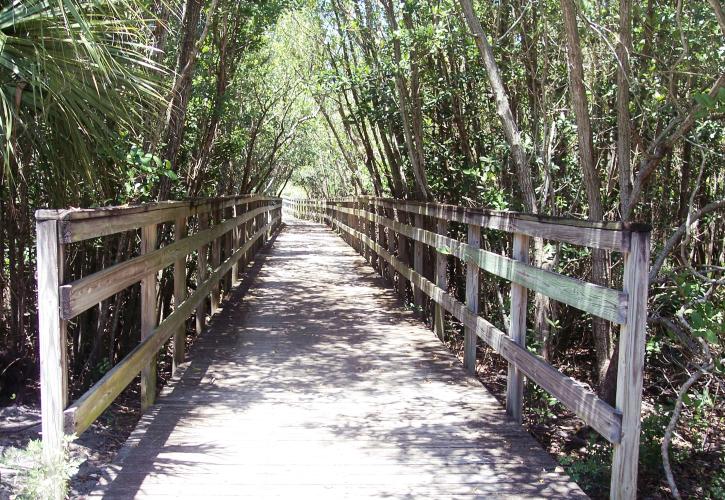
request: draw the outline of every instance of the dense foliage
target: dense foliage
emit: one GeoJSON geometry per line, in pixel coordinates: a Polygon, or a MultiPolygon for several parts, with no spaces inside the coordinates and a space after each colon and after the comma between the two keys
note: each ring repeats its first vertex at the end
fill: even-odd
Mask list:
{"type": "MultiPolygon", "coordinates": [[[[5,401],[34,397],[26,382],[37,377],[33,210],[38,207],[93,206],[247,192],[322,197],[364,193],[601,220],[643,221],[653,225],[642,479],[668,489],[660,468],[669,448],[675,474],[688,493],[715,497],[725,492],[723,391],[724,353],[725,171],[723,121],[725,114],[725,16],[718,0],[704,2],[531,0],[504,0],[499,2],[356,0],[172,0],[4,0],[0,2],[0,130],[3,142],[0,175],[0,394],[5,401]],[[718,472],[702,485],[687,475],[686,463],[718,472]]],[[[612,398],[618,331],[603,323],[539,296],[532,302],[531,346],[566,372],[589,381],[607,400],[612,398]]],[[[138,342],[136,294],[126,290],[70,324],[73,391],[87,387],[138,342]]],[[[534,250],[535,264],[599,283],[621,285],[621,257],[537,240],[534,250]]],[[[138,251],[136,233],[71,247],[69,275],[82,276],[138,251]]],[[[584,445],[562,454],[562,462],[600,495],[609,456],[599,442],[584,435],[584,445]]],[[[485,314],[505,327],[507,285],[486,279],[481,287],[485,314]]],[[[534,388],[529,388],[528,423],[533,426],[560,411],[534,388]]],[[[486,247],[508,254],[512,242],[492,231],[484,235],[486,247]]],[[[164,312],[171,308],[168,278],[159,299],[164,312]]],[[[461,292],[460,273],[452,269],[451,286],[461,292]]]]}

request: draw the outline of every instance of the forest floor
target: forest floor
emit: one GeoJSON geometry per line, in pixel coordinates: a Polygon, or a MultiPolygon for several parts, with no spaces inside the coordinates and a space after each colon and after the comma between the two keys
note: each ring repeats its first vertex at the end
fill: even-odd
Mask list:
{"type": "MultiPolygon", "coordinates": [[[[69,497],[74,499],[81,498],[92,491],[100,477],[101,469],[111,462],[134,428],[140,416],[140,412],[138,388],[137,384],[124,391],[117,399],[92,425],[86,432],[69,444],[69,460],[78,464],[77,472],[71,477],[69,497]]],[[[25,449],[31,441],[41,439],[40,424],[21,430],[10,432],[8,430],[30,425],[40,420],[40,411],[38,403],[27,403],[0,408],[0,454],[4,454],[12,448],[25,449]]],[[[0,462],[0,500],[11,499],[19,484],[20,479],[17,469],[0,462]]]]}
{"type": "MultiPolygon", "coordinates": [[[[524,423],[527,429],[558,463],[563,465],[568,475],[593,499],[608,498],[611,461],[611,445],[579,418],[538,387],[529,386],[526,397],[524,423]]],[[[725,408],[714,408],[705,422],[682,416],[670,452],[673,472],[682,498],[725,499],[725,408]],[[695,423],[687,426],[688,421],[695,423]]],[[[638,498],[653,500],[673,498],[663,470],[660,448],[663,433],[671,413],[657,406],[657,399],[674,400],[675,394],[665,394],[655,389],[652,380],[645,380],[643,403],[644,415],[641,434],[638,498]]],[[[479,346],[477,374],[484,386],[505,406],[507,362],[487,346],[479,346]]],[[[571,353],[570,359],[576,359],[564,370],[579,381],[590,378],[586,370],[587,353],[571,353]]],[[[459,335],[446,343],[462,360],[463,350],[463,336],[459,335]]]]}

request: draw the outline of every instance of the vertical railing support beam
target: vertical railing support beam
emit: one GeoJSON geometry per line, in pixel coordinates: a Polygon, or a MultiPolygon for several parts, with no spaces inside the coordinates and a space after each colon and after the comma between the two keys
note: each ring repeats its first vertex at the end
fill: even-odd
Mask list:
{"type": "MultiPolygon", "coordinates": [[[[480,271],[478,266],[471,262],[466,262],[466,306],[473,314],[478,314],[479,304],[479,281],[480,271]]],[[[475,374],[476,363],[477,336],[475,331],[468,327],[464,327],[464,366],[470,374],[475,374]]],[[[479,249],[481,240],[481,226],[469,223],[468,228],[468,236],[467,243],[471,249],[479,249]]]]}
{"type": "MultiPolygon", "coordinates": [[[[151,335],[156,327],[157,315],[156,307],[157,287],[157,272],[151,272],[141,280],[141,341],[151,335]]],[[[156,395],[156,380],[157,356],[155,353],[141,371],[141,382],[140,386],[141,400],[141,408],[143,412],[154,403],[156,395]]],[[[151,224],[142,228],[141,245],[140,251],[141,255],[155,251],[157,244],[157,224],[151,224]]]]}
{"type": "MultiPolygon", "coordinates": [[[[206,280],[208,273],[208,245],[202,245],[198,250],[197,286],[201,286],[206,280]]],[[[196,310],[196,333],[199,334],[203,331],[205,325],[207,308],[206,304],[206,300],[202,300],[196,310]]],[[[198,228],[199,232],[206,230],[209,225],[209,212],[198,213],[198,228]]]]}
{"type": "MultiPolygon", "coordinates": [[[[174,265],[174,292],[174,307],[176,310],[187,297],[186,274],[186,256],[184,255],[175,260],[174,265]]],[[[174,335],[173,346],[173,352],[172,373],[175,373],[179,365],[184,362],[185,349],[186,325],[182,324],[177,329],[174,335]]],[[[174,238],[177,243],[186,237],[187,227],[187,221],[185,216],[177,217],[175,221],[174,238]]]]}
{"type": "Polygon", "coordinates": [[[36,225],[37,239],[38,308],[39,322],[40,374],[43,458],[48,465],[56,463],[63,452],[64,425],[63,412],[67,404],[67,378],[68,374],[66,322],[61,319],[60,310],[59,288],[63,280],[63,247],[58,238],[58,220],[39,220],[36,225]]]}
{"type": "MultiPolygon", "coordinates": [[[[413,267],[415,272],[424,277],[423,260],[424,262],[424,243],[414,239],[413,258],[413,267]]],[[[415,305],[419,308],[422,315],[424,318],[426,316],[425,305],[425,295],[422,289],[414,285],[414,297],[415,305]]],[[[415,214],[413,218],[413,224],[416,229],[425,229],[425,218],[421,215],[415,214]]]]}
{"type": "MultiPolygon", "coordinates": [[[[447,268],[448,266],[448,254],[436,251],[435,276],[435,282],[438,287],[447,292],[448,284],[447,268]]],[[[434,330],[436,334],[441,341],[445,341],[445,309],[436,301],[434,316],[434,330]]],[[[436,232],[447,237],[448,229],[448,222],[444,219],[437,219],[436,226],[436,232]]]]}
{"type": "MultiPolygon", "coordinates": [[[[219,310],[221,301],[220,290],[220,280],[215,279],[211,289],[211,314],[214,315],[219,310]]],[[[211,250],[212,258],[212,272],[216,271],[221,262],[221,239],[224,236],[219,236],[212,241],[212,252],[211,250]]],[[[221,209],[217,208],[213,211],[213,224],[217,225],[221,223],[222,215],[221,209]]]]}
{"type": "Polygon", "coordinates": [[[631,232],[630,252],[624,254],[623,290],[628,296],[626,323],[620,329],[616,406],[622,413],[622,434],[620,443],[614,445],[610,491],[610,498],[617,500],[628,500],[636,498],[641,417],[641,405],[644,369],[650,242],[650,232],[631,232]]]}
{"type": "MultiPolygon", "coordinates": [[[[526,345],[527,288],[511,282],[511,294],[509,335],[514,342],[523,347],[526,345]]],[[[509,362],[507,377],[506,411],[516,422],[522,423],[524,383],[524,377],[520,370],[509,362]]],[[[526,235],[519,233],[514,233],[513,240],[513,259],[524,264],[529,264],[529,254],[530,238],[526,235]]]]}

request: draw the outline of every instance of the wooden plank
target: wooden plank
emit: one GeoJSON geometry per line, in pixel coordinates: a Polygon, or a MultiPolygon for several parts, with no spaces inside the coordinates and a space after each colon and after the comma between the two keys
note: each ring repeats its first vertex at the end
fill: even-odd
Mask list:
{"type": "MultiPolygon", "coordinates": [[[[231,233],[231,240],[229,250],[230,255],[234,253],[239,248],[241,231],[239,223],[237,223],[231,233]]],[[[236,286],[239,278],[239,260],[232,265],[230,287],[236,286]]],[[[239,215],[242,211],[239,207],[241,205],[236,205],[232,208],[231,219],[236,221],[239,215]]]]}
{"type": "Polygon", "coordinates": [[[37,211],[41,218],[54,218],[60,220],[61,236],[61,242],[69,243],[135,229],[154,223],[161,223],[175,220],[178,216],[188,216],[209,211],[217,206],[223,208],[234,205],[239,199],[272,200],[280,201],[279,199],[258,195],[246,195],[194,200],[181,202],[163,202],[133,206],[107,207],[95,209],[49,210],[41,210],[37,211]]]}
{"type": "MultiPolygon", "coordinates": [[[[210,311],[213,316],[219,309],[221,300],[220,289],[220,280],[216,280],[212,286],[210,297],[210,311]]],[[[221,262],[221,240],[222,236],[213,239],[211,243],[211,263],[212,269],[217,269],[221,262]]],[[[212,211],[213,221],[214,226],[222,224],[222,210],[218,208],[212,211]]]]}
{"type": "Polygon", "coordinates": [[[267,209],[262,208],[209,229],[207,221],[208,213],[199,214],[200,230],[197,234],[136,258],[127,260],[65,285],[61,286],[61,312],[63,319],[70,319],[103,300],[138,282],[145,276],[152,272],[158,271],[172,264],[179,259],[184,257],[195,249],[207,243],[225,233],[232,230],[237,223],[247,220],[267,209]]]}
{"type": "MultiPolygon", "coordinates": [[[[393,230],[381,224],[378,225],[382,228],[386,228],[386,241],[387,243],[386,248],[391,255],[395,255],[397,251],[396,248],[396,235],[393,230]]],[[[396,274],[394,268],[391,264],[386,262],[388,273],[392,284],[394,285],[397,279],[398,281],[403,278],[396,274]]],[[[384,211],[384,216],[390,220],[394,220],[395,215],[393,209],[379,207],[384,211]]],[[[335,213],[332,210],[331,213],[335,213]]]]}
{"type": "MultiPolygon", "coordinates": [[[[198,250],[197,273],[197,290],[207,281],[208,271],[208,251],[209,249],[208,240],[205,240],[205,243],[200,246],[198,250]]],[[[206,313],[207,309],[206,300],[200,300],[195,314],[196,332],[198,335],[203,331],[206,321],[206,313]]],[[[206,230],[209,225],[209,213],[205,212],[198,215],[198,226],[200,232],[206,230]]]]}
{"type": "MultiPolygon", "coordinates": [[[[232,230],[226,233],[222,237],[222,251],[223,249],[224,259],[232,254],[233,242],[233,238],[236,227],[235,226],[232,230]]],[[[223,281],[224,285],[224,293],[227,293],[232,287],[233,277],[232,275],[235,270],[234,265],[224,277],[223,281]]],[[[224,209],[224,215],[226,222],[235,217],[234,208],[236,207],[228,207],[224,209]]]]}
{"type": "Polygon", "coordinates": [[[183,498],[228,496],[316,498],[451,498],[464,493],[468,498],[502,495],[567,498],[584,495],[562,474],[554,472],[557,465],[526,432],[507,418],[492,396],[461,368],[454,355],[396,302],[395,295],[377,287],[353,250],[317,225],[291,222],[294,230],[281,233],[269,259],[256,275],[250,300],[231,300],[222,317],[196,343],[185,375],[159,399],[154,418],[146,415],[109,473],[101,476],[113,483],[96,494],[109,498],[166,496],[183,498]]]}
{"type": "Polygon", "coordinates": [[[113,401],[148,363],[175,331],[178,326],[188,318],[207,297],[214,281],[220,279],[227,270],[231,268],[232,263],[237,260],[262,237],[267,227],[262,227],[233,255],[212,272],[204,282],[200,283],[192,294],[160,324],[135,348],[120,362],[110,370],[80,398],[71,405],[64,413],[64,426],[68,434],[80,434],[90,426],[93,422],[113,401]]]}
{"type": "MultiPolygon", "coordinates": [[[[510,323],[509,336],[513,342],[522,347],[526,348],[527,288],[512,282],[511,287],[510,323]]],[[[518,424],[523,422],[524,378],[522,373],[514,364],[508,364],[507,382],[506,405],[507,412],[518,424]]],[[[520,233],[514,233],[513,242],[513,259],[528,265],[530,240],[528,236],[520,233]]]]}
{"type": "MultiPolygon", "coordinates": [[[[525,264],[486,250],[471,248],[466,244],[426,230],[414,228],[408,225],[373,214],[365,213],[366,217],[373,219],[398,233],[455,256],[467,263],[471,262],[477,264],[482,270],[518,284],[576,308],[619,324],[624,323],[627,309],[627,293],[597,285],[525,264]]],[[[340,208],[338,210],[343,211],[348,209],[340,208]]]]}
{"type": "MultiPolygon", "coordinates": [[[[612,407],[599,397],[585,385],[563,374],[540,357],[533,354],[512,341],[508,336],[483,318],[470,312],[465,304],[461,303],[452,296],[406,266],[397,258],[367,239],[362,239],[365,243],[373,246],[380,256],[392,264],[398,272],[417,284],[433,300],[440,304],[466,326],[476,330],[476,334],[509,362],[513,364],[531,380],[558,399],[563,404],[579,416],[610,442],[615,443],[620,442],[622,431],[622,415],[620,411],[612,407]]],[[[340,228],[346,232],[355,231],[347,226],[340,223],[340,228]]]]}
{"type": "MultiPolygon", "coordinates": [[[[186,253],[174,260],[174,291],[173,293],[175,310],[185,300],[187,295],[186,276],[186,253]]],[[[185,350],[186,327],[183,322],[177,329],[173,338],[173,349],[172,374],[176,372],[180,364],[184,362],[185,350]]],[[[186,237],[187,227],[187,222],[186,217],[182,216],[176,219],[175,223],[174,234],[175,242],[179,243],[186,237]]]]}
{"type": "MultiPolygon", "coordinates": [[[[422,242],[414,239],[413,257],[413,267],[416,272],[423,275],[424,246],[422,242]]],[[[419,307],[425,317],[424,293],[416,287],[414,289],[414,300],[417,307],[419,307]]],[[[423,215],[415,215],[413,221],[416,228],[423,228],[425,227],[423,215]]]]}
{"type": "MultiPolygon", "coordinates": [[[[479,307],[479,287],[480,271],[477,262],[466,261],[466,283],[465,287],[466,303],[466,307],[471,314],[477,315],[479,307]]],[[[464,366],[470,373],[475,374],[476,368],[477,336],[475,329],[465,325],[464,330],[464,366]]],[[[473,224],[468,225],[467,243],[468,247],[473,250],[477,250],[480,246],[481,240],[481,227],[473,224]]]]}
{"type": "Polygon", "coordinates": [[[411,213],[429,216],[467,224],[475,224],[487,229],[495,229],[510,232],[518,232],[534,237],[538,237],[590,247],[623,252],[629,249],[629,236],[632,231],[648,230],[648,227],[641,224],[634,224],[627,226],[617,223],[599,223],[582,220],[529,215],[512,212],[495,211],[440,204],[430,204],[388,199],[371,199],[372,203],[381,206],[393,208],[411,213]]]}
{"type": "Polygon", "coordinates": [[[281,198],[255,194],[241,194],[216,197],[194,198],[181,201],[166,201],[128,205],[111,206],[92,208],[48,209],[37,209],[35,215],[37,220],[57,220],[70,221],[105,218],[110,217],[124,217],[128,215],[188,207],[192,216],[205,211],[209,211],[213,204],[223,204],[227,206],[241,201],[254,200],[264,200],[281,202],[281,198]]]}
{"type": "MultiPolygon", "coordinates": [[[[156,273],[150,273],[141,280],[141,341],[152,335],[156,326],[157,316],[156,302],[157,292],[157,278],[156,273]]],[[[143,367],[141,371],[141,380],[140,391],[142,412],[154,403],[156,395],[156,382],[157,368],[156,355],[154,354],[143,367]]],[[[155,249],[157,244],[157,224],[152,224],[142,229],[141,240],[141,254],[149,253],[155,249]]]]}
{"type": "MultiPolygon", "coordinates": [[[[448,261],[448,254],[438,251],[436,252],[435,275],[435,283],[438,288],[444,290],[448,290],[448,275],[447,271],[448,261]]],[[[438,337],[441,341],[445,341],[445,311],[439,303],[435,303],[434,329],[438,337]]],[[[448,233],[448,221],[439,218],[436,222],[436,227],[437,233],[446,236],[448,233]]]]}
{"type": "Polygon", "coordinates": [[[644,370],[650,243],[650,235],[646,233],[632,234],[631,251],[625,255],[624,274],[624,290],[629,294],[630,302],[626,323],[621,327],[618,364],[616,406],[622,413],[622,441],[614,447],[610,491],[611,498],[619,500],[635,499],[637,492],[637,478],[641,417],[641,404],[644,370]]]}
{"type": "Polygon", "coordinates": [[[63,452],[63,411],[67,394],[67,389],[66,326],[59,313],[59,288],[62,278],[62,253],[59,242],[58,223],[54,219],[36,222],[37,267],[38,279],[38,300],[40,364],[41,405],[43,452],[43,457],[47,464],[55,463],[63,452]]]}
{"type": "MultiPolygon", "coordinates": [[[[401,262],[406,266],[409,264],[408,251],[408,243],[406,237],[400,232],[396,231],[397,243],[396,247],[397,251],[397,255],[401,262]]],[[[405,303],[407,300],[407,282],[403,274],[399,274],[398,279],[398,294],[401,300],[405,303]]],[[[399,211],[396,210],[396,218],[397,216],[399,226],[406,225],[407,217],[405,212],[399,211]]]]}
{"type": "MultiPolygon", "coordinates": [[[[386,249],[388,243],[386,234],[385,227],[372,221],[373,226],[377,231],[377,242],[386,249]]],[[[384,279],[389,280],[390,278],[386,272],[386,264],[382,259],[378,259],[377,254],[375,254],[377,268],[379,273],[384,279]]],[[[383,208],[378,208],[373,205],[372,204],[370,208],[373,212],[377,210],[382,212],[383,208]]]]}

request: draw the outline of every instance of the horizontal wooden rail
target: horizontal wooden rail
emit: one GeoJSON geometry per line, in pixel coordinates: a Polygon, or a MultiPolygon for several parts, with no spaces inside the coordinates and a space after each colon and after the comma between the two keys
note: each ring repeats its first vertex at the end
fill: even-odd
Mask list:
{"type": "Polygon", "coordinates": [[[651,229],[648,225],[639,223],[613,223],[595,222],[573,219],[524,214],[515,212],[499,211],[442,204],[361,196],[353,198],[341,198],[326,200],[330,202],[348,202],[352,200],[373,205],[465,224],[474,224],[486,229],[492,229],[538,237],[595,248],[625,252],[629,250],[631,232],[649,233],[651,229]]]}
{"type": "Polygon", "coordinates": [[[109,207],[94,209],[67,209],[61,210],[41,209],[36,211],[36,220],[59,220],[59,236],[61,243],[71,243],[131,230],[149,225],[172,221],[180,217],[186,217],[243,204],[259,201],[274,201],[279,199],[261,195],[240,195],[215,198],[208,198],[186,201],[173,201],[127,206],[109,207]]]}
{"type": "Polygon", "coordinates": [[[194,313],[197,306],[208,297],[214,283],[222,278],[225,273],[261,238],[279,222],[280,218],[276,216],[272,221],[254,233],[250,239],[208,276],[201,286],[185,300],[146,338],[121,361],[108,372],[80,398],[64,411],[64,427],[67,434],[79,434],[86,430],[93,422],[139,373],[152,356],[154,356],[163,345],[173,334],[178,326],[194,313]]]}
{"type": "Polygon", "coordinates": [[[370,238],[340,222],[336,222],[336,226],[363,242],[433,300],[440,304],[458,320],[475,331],[478,336],[493,348],[508,361],[514,364],[532,380],[553,395],[566,406],[586,421],[603,436],[613,443],[619,442],[621,435],[621,413],[596,396],[588,387],[561,373],[541,358],[536,356],[514,342],[503,332],[478,315],[471,313],[465,305],[407,266],[370,238]]]}
{"type": "Polygon", "coordinates": [[[144,276],[169,266],[178,259],[187,255],[201,246],[209,243],[255,217],[268,211],[270,207],[261,207],[229,220],[211,228],[130,260],[119,263],[103,270],[68,284],[61,286],[61,317],[65,320],[71,319],[101,301],[142,280],[144,276]]]}
{"type": "Polygon", "coordinates": [[[195,313],[198,332],[203,326],[210,301],[212,314],[217,311],[222,281],[227,292],[237,280],[239,272],[281,223],[281,199],[258,195],[241,195],[197,200],[94,209],[37,210],[39,305],[41,360],[41,388],[44,454],[51,456],[61,452],[63,433],[82,434],[140,372],[142,409],[155,401],[156,355],[169,339],[173,338],[173,366],[175,370],[184,357],[185,321],[195,313]],[[141,342],[81,397],[68,406],[67,398],[66,321],[140,281],[141,285],[141,342]],[[64,283],[64,249],[67,244],[141,228],[140,255],[71,282],[64,283]],[[174,265],[174,309],[157,325],[158,271],[174,265]],[[197,282],[194,292],[187,295],[186,266],[188,256],[197,253],[197,282]],[[159,225],[168,222],[174,225],[174,241],[157,249],[159,225]],[[197,233],[188,234],[190,216],[197,216],[197,233]]]}
{"type": "Polygon", "coordinates": [[[486,250],[470,248],[466,243],[422,229],[403,224],[367,211],[333,206],[334,211],[362,217],[379,224],[407,237],[426,244],[441,252],[453,255],[468,263],[476,264],[480,269],[579,309],[619,324],[625,323],[627,296],[623,292],[562,275],[554,272],[538,268],[486,250]]]}
{"type": "Polygon", "coordinates": [[[499,353],[509,364],[507,383],[507,411],[520,422],[523,400],[522,374],[552,395],[613,444],[614,450],[611,484],[611,498],[635,498],[636,490],[643,371],[649,249],[649,227],[642,224],[602,223],[400,200],[362,196],[320,200],[283,200],[286,214],[327,223],[384,274],[397,275],[399,290],[405,295],[405,283],[409,282],[414,292],[416,306],[422,304],[417,292],[425,293],[437,306],[434,325],[439,336],[443,336],[441,307],[465,326],[464,364],[468,369],[475,360],[475,342],[468,342],[468,332],[472,332],[499,353]],[[616,408],[599,398],[589,387],[563,374],[541,357],[529,352],[525,345],[526,290],[532,290],[622,326],[620,332],[616,408]],[[529,236],[623,253],[624,260],[624,290],[610,289],[528,264],[529,236]],[[512,282],[510,325],[508,335],[477,314],[478,274],[481,270],[512,282]],[[421,243],[435,250],[437,282],[445,287],[447,279],[439,275],[450,255],[467,264],[466,305],[426,278],[421,271],[421,243]],[[478,247],[481,228],[505,231],[513,234],[513,259],[478,247]],[[468,225],[468,243],[461,242],[444,234],[450,221],[468,225]],[[415,243],[415,264],[411,267],[408,260],[408,240],[415,243]]]}

